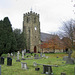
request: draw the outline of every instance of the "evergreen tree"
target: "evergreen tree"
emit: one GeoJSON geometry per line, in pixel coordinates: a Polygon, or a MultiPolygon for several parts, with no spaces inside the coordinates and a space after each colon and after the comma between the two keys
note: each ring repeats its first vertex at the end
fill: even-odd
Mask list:
{"type": "Polygon", "coordinates": [[[20,50],[21,48],[21,50],[26,48],[26,44],[24,36],[23,35],[23,31],[22,33],[20,29],[15,29],[14,32],[17,43],[17,50],[20,50]]]}
{"type": "Polygon", "coordinates": [[[11,52],[15,50],[16,50],[16,41],[15,37],[13,33],[12,26],[10,22],[8,17],[5,17],[3,21],[0,21],[0,33],[1,37],[0,38],[0,46],[3,46],[1,47],[0,47],[0,51],[1,49],[3,53],[6,53],[11,52]]]}
{"type": "Polygon", "coordinates": [[[0,57],[1,55],[2,54],[4,49],[4,45],[2,44],[4,44],[3,37],[3,32],[4,34],[3,29],[3,21],[0,21],[0,57]]]}

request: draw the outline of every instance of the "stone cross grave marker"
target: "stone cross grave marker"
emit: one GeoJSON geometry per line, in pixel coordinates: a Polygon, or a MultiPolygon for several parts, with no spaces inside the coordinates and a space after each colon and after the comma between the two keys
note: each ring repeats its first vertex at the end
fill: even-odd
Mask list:
{"type": "Polygon", "coordinates": [[[22,52],[22,60],[26,60],[24,58],[24,49],[22,52]]]}
{"type": "Polygon", "coordinates": [[[74,64],[74,60],[72,59],[71,58],[72,50],[69,50],[68,53],[68,57],[66,63],[67,64],[74,64]]]}
{"type": "Polygon", "coordinates": [[[20,52],[18,50],[17,55],[17,60],[15,60],[20,62],[19,57],[20,52]]]}

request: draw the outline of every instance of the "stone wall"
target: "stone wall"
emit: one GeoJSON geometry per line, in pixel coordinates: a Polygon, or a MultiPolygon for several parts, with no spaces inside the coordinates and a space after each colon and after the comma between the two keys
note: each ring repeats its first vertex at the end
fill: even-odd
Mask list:
{"type": "Polygon", "coordinates": [[[39,47],[40,42],[41,44],[40,39],[40,25],[39,18],[39,14],[38,14],[34,12],[31,11],[29,12],[25,14],[24,13],[23,20],[23,30],[26,40],[27,50],[30,50],[30,52],[34,52],[34,48],[36,53],[37,51],[38,53],[39,47]]]}

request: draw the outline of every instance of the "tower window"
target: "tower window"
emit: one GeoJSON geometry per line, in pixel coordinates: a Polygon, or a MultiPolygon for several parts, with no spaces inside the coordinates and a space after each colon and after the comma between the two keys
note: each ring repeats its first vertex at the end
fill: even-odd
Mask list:
{"type": "Polygon", "coordinates": [[[34,17],[34,23],[36,23],[36,17],[34,17]]]}
{"type": "Polygon", "coordinates": [[[36,30],[37,30],[37,27],[33,28],[36,30]]]}
{"type": "Polygon", "coordinates": [[[29,18],[27,16],[27,23],[29,23],[29,18]]]}

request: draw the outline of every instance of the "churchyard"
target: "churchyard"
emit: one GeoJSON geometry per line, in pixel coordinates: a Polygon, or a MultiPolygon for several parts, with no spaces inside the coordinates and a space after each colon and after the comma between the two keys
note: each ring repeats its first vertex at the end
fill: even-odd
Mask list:
{"type": "Polygon", "coordinates": [[[75,75],[75,68],[74,70],[75,64],[66,64],[66,60],[65,62],[63,59],[64,56],[68,56],[68,54],[64,53],[56,53],[52,54],[54,53],[45,54],[47,53],[43,54],[45,53],[40,54],[42,53],[38,53],[34,54],[36,53],[30,54],[32,53],[26,53],[24,56],[22,51],[22,53],[16,52],[18,53],[12,54],[10,57],[10,54],[5,54],[1,55],[4,57],[4,64],[1,64],[1,75],[75,75]],[[7,58],[11,58],[13,60],[8,60],[7,58]],[[11,62],[9,63],[7,65],[7,62],[11,62]],[[48,69],[47,67],[48,65],[48,69]],[[50,73],[52,74],[49,74],[50,73]]]}

